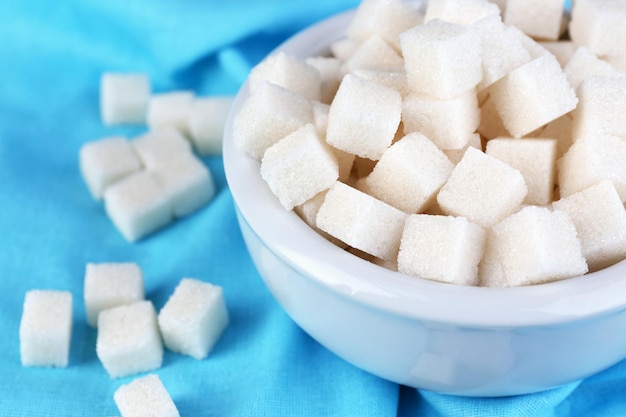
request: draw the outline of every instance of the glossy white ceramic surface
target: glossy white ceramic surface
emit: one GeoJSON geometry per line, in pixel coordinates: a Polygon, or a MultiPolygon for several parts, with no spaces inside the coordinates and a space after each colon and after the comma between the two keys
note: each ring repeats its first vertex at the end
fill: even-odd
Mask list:
{"type": "MultiPolygon", "coordinates": [[[[501,396],[537,392],[581,379],[608,367],[626,356],[626,261],[602,271],[565,281],[529,287],[501,289],[454,286],[410,277],[388,270],[355,257],[327,241],[311,229],[293,212],[286,212],[259,175],[259,162],[238,151],[232,142],[232,120],[249,94],[245,84],[237,97],[226,125],[223,154],[227,180],[235,202],[242,233],[256,267],[273,295],[295,322],[323,345],[347,361],[378,376],[408,386],[452,394],[475,396],[501,396]]],[[[334,41],[343,37],[353,14],[348,12],[326,20],[302,32],[281,46],[279,50],[302,57],[320,54],[334,41]]]]}

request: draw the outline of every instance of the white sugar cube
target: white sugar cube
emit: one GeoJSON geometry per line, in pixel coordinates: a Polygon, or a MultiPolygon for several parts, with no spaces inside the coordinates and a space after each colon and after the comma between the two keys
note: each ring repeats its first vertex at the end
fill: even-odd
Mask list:
{"type": "Polygon", "coordinates": [[[222,151],[223,134],[226,120],[233,101],[233,97],[228,96],[195,98],[188,115],[188,122],[190,138],[197,152],[202,155],[219,155],[222,151]]]}
{"type": "Polygon", "coordinates": [[[477,131],[488,140],[498,137],[505,137],[511,135],[504,126],[503,122],[498,112],[495,102],[491,97],[488,97],[481,105],[480,110],[480,122],[477,131]]]}
{"type": "Polygon", "coordinates": [[[105,211],[120,232],[128,241],[133,242],[163,227],[173,220],[171,204],[163,188],[155,178],[153,174],[147,171],[140,171],[107,188],[104,195],[105,211]]]}
{"type": "Polygon", "coordinates": [[[97,325],[98,329],[96,345],[96,353],[103,366],[111,378],[123,377],[153,370],[161,367],[163,355],[163,347],[157,321],[157,315],[153,305],[150,301],[144,300],[110,308],[100,312],[97,325]]]}
{"type": "Polygon", "coordinates": [[[361,79],[349,73],[343,79],[336,95],[330,107],[326,140],[331,145],[336,148],[356,155],[374,160],[378,160],[390,145],[394,137],[401,119],[401,97],[399,92],[374,82],[361,79]]]}
{"type": "Polygon", "coordinates": [[[264,82],[269,82],[282,87],[299,94],[310,100],[321,100],[321,75],[319,71],[298,57],[283,52],[279,52],[269,56],[253,68],[248,79],[250,90],[253,93],[259,85],[264,82]]]}
{"type": "Polygon", "coordinates": [[[313,120],[317,131],[321,137],[325,137],[327,129],[328,123],[328,117],[330,109],[330,105],[325,103],[316,101],[311,102],[313,113],[313,120]]]}
{"type": "Polygon", "coordinates": [[[569,84],[560,65],[554,56],[547,53],[516,69],[489,87],[490,100],[492,99],[505,127],[514,137],[519,138],[529,133],[576,108],[578,100],[574,91],[569,84]]]}
{"type": "MultiPolygon", "coordinates": [[[[537,284],[569,278],[585,274],[588,268],[582,253],[581,243],[577,236],[576,228],[568,215],[562,212],[536,206],[527,206],[494,226],[488,236],[492,241],[486,246],[491,250],[495,250],[495,254],[484,256],[491,256],[494,261],[499,263],[500,273],[500,286],[516,286],[537,284]]],[[[494,276],[482,275],[481,279],[484,286],[493,286],[494,276]]]]}
{"type": "Polygon", "coordinates": [[[476,30],[463,26],[435,19],[406,31],[400,36],[402,53],[405,60],[405,65],[409,87],[418,94],[439,98],[449,98],[457,96],[476,87],[482,79],[482,73],[480,37],[476,30]]]}
{"type": "Polygon", "coordinates": [[[446,150],[442,151],[455,166],[462,158],[466,151],[468,147],[473,147],[479,150],[482,150],[482,142],[481,137],[479,133],[475,133],[470,135],[469,139],[464,147],[460,149],[446,150]]]}
{"type": "Polygon", "coordinates": [[[621,0],[576,0],[573,5],[571,22],[569,26],[570,36],[576,45],[588,47],[591,51],[600,56],[607,55],[618,55],[626,53],[626,46],[624,42],[626,38],[626,4],[621,0]]]}
{"type": "Polygon", "coordinates": [[[106,73],[102,75],[100,82],[100,108],[102,121],[107,125],[130,124],[140,124],[145,123],[148,103],[151,91],[150,80],[146,74],[134,73],[106,73]]]}
{"type": "Polygon", "coordinates": [[[611,180],[615,186],[622,201],[626,202],[626,153],[626,141],[623,137],[605,136],[594,136],[578,139],[558,162],[558,179],[561,197],[566,197],[578,192],[603,180],[611,180]]]}
{"type": "Polygon", "coordinates": [[[540,44],[551,53],[555,55],[562,68],[565,68],[568,63],[574,55],[577,49],[576,45],[570,40],[560,40],[556,41],[541,41],[540,44]]]}
{"type": "Polygon", "coordinates": [[[411,92],[408,86],[406,70],[403,68],[395,68],[391,69],[356,69],[352,73],[362,79],[372,81],[393,89],[399,92],[403,98],[409,95],[411,92]]]}
{"type": "Polygon", "coordinates": [[[332,43],[329,48],[332,55],[332,57],[339,59],[341,61],[347,61],[354,52],[358,46],[360,42],[356,40],[349,37],[345,37],[347,38],[342,38],[332,43]]]}
{"type": "Polygon", "coordinates": [[[591,271],[602,269],[626,258],[626,210],[612,182],[607,179],[599,183],[553,203],[554,209],[566,212],[573,221],[582,244],[582,250],[591,271]]]}
{"type": "Polygon", "coordinates": [[[97,322],[98,314],[103,310],[120,305],[127,304],[144,299],[144,283],[142,270],[136,263],[130,262],[123,262],[119,263],[109,262],[104,263],[87,263],[84,278],[84,300],[88,325],[93,327],[97,327],[97,322]]]}
{"type": "Polygon", "coordinates": [[[511,166],[472,147],[469,147],[461,160],[456,166],[437,196],[437,201],[444,213],[455,216],[462,216],[483,227],[489,227],[499,222],[519,208],[528,191],[522,174],[511,166]]]}
{"type": "Polygon", "coordinates": [[[425,136],[419,133],[413,133],[406,136],[395,143],[385,152],[372,171],[364,180],[364,184],[368,192],[375,197],[409,214],[420,212],[430,205],[440,188],[445,182],[452,171],[454,166],[437,146],[425,136]]]}
{"type": "Polygon", "coordinates": [[[404,69],[404,61],[397,51],[381,37],[377,35],[373,35],[359,44],[357,48],[348,60],[347,59],[341,69],[344,74],[351,73],[359,69],[404,69]]]}
{"type": "Polygon", "coordinates": [[[499,17],[500,13],[499,7],[491,2],[486,0],[428,0],[427,5],[424,22],[428,22],[434,19],[439,19],[462,25],[468,25],[488,16],[494,15],[499,17]]]}
{"type": "Polygon", "coordinates": [[[23,306],[23,310],[19,328],[20,352],[22,366],[33,367],[68,367],[72,327],[72,294],[66,291],[46,290],[31,290],[26,293],[23,306]]]}
{"type": "Polygon", "coordinates": [[[341,81],[340,72],[342,61],[335,57],[319,56],[313,56],[305,59],[305,62],[312,67],[318,70],[321,80],[321,86],[320,101],[327,104],[331,103],[334,96],[341,81]]]}
{"type": "Polygon", "coordinates": [[[591,76],[584,79],[576,90],[579,100],[579,104],[571,114],[573,119],[573,130],[572,134],[574,141],[584,137],[591,136],[614,135],[626,138],[626,77],[591,76]]]}
{"type": "Polygon", "coordinates": [[[523,139],[497,138],[487,142],[485,153],[502,161],[519,171],[523,175],[528,191],[523,203],[527,204],[544,205],[552,202],[556,176],[556,139],[523,139]]]}
{"type": "Polygon", "coordinates": [[[328,191],[317,215],[316,223],[319,228],[345,243],[355,248],[384,260],[392,260],[396,258],[405,221],[407,214],[367,194],[340,182],[336,182],[328,191]]]}
{"type": "Polygon", "coordinates": [[[303,203],[322,191],[330,188],[339,176],[337,159],[331,148],[320,138],[313,124],[307,124],[270,147],[265,153],[261,162],[260,174],[286,210],[290,210],[294,207],[303,203]]]}
{"type": "Polygon", "coordinates": [[[189,135],[189,129],[188,120],[195,94],[191,91],[174,91],[165,93],[153,94],[149,99],[146,119],[148,127],[153,131],[160,128],[171,127],[176,129],[181,133],[187,136],[189,135]]]}
{"type": "Polygon", "coordinates": [[[124,137],[107,137],[99,140],[88,142],[81,146],[79,153],[79,165],[82,176],[92,197],[97,200],[101,199],[104,191],[108,186],[120,180],[141,169],[142,165],[131,144],[124,137]]]}
{"type": "Polygon", "coordinates": [[[626,76],[625,74],[615,68],[609,63],[599,58],[586,47],[582,46],[577,48],[571,58],[568,62],[564,69],[565,74],[571,86],[576,90],[584,79],[593,75],[602,76],[615,77],[626,76]]]}
{"type": "Polygon", "coordinates": [[[189,356],[199,360],[206,358],[220,337],[227,326],[229,321],[228,312],[224,301],[222,288],[218,286],[192,278],[184,278],[179,283],[170,297],[158,314],[158,322],[165,346],[169,350],[189,356]]]}
{"type": "Polygon", "coordinates": [[[398,271],[403,273],[421,278],[453,284],[466,285],[476,285],[478,281],[478,265],[482,257],[485,238],[485,233],[484,229],[462,217],[442,216],[436,216],[424,214],[413,214],[407,218],[401,241],[398,257],[398,271]]]}
{"type": "Polygon", "coordinates": [[[480,110],[478,106],[476,92],[472,89],[467,92],[450,99],[438,99],[416,94],[412,94],[405,98],[402,104],[402,119],[405,133],[420,132],[429,138],[440,148],[445,150],[452,149],[460,149],[467,145],[469,138],[476,130],[480,123],[480,110]]]}
{"type": "Polygon", "coordinates": [[[571,117],[571,113],[569,113],[549,123],[541,130],[540,137],[547,138],[553,138],[557,140],[557,160],[569,149],[573,142],[572,138],[573,122],[571,117]]]}
{"type": "Polygon", "coordinates": [[[528,35],[536,39],[555,40],[559,38],[561,31],[561,24],[564,12],[564,0],[507,0],[506,11],[503,18],[504,24],[515,26],[528,35]]]}
{"type": "Polygon", "coordinates": [[[179,413],[170,395],[157,374],[150,374],[135,379],[129,383],[120,386],[114,393],[114,400],[121,414],[121,417],[180,417],[179,413]]]}
{"type": "Polygon", "coordinates": [[[233,120],[233,140],[238,148],[254,158],[261,159],[266,149],[281,139],[308,123],[313,123],[313,114],[311,102],[300,95],[284,88],[267,82],[262,82],[249,97],[233,120]]]}
{"type": "Polygon", "coordinates": [[[172,208],[174,217],[178,218],[186,216],[196,211],[207,204],[213,197],[215,193],[215,186],[213,178],[210,172],[203,162],[194,155],[190,153],[177,156],[155,168],[152,173],[163,189],[167,199],[169,200],[172,208]]]}
{"type": "Polygon", "coordinates": [[[135,138],[131,142],[132,146],[142,162],[145,168],[152,169],[182,154],[192,154],[192,148],[190,144],[178,130],[170,127],[166,127],[150,131],[135,138]]]}

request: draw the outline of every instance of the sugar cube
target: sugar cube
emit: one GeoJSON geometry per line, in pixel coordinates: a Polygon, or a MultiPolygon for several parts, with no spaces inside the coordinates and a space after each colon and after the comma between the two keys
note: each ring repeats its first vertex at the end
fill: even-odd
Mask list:
{"type": "Polygon", "coordinates": [[[476,285],[478,281],[478,265],[482,257],[485,238],[485,233],[484,229],[462,217],[442,216],[436,216],[425,214],[413,214],[407,218],[402,237],[398,257],[398,271],[403,273],[421,278],[453,284],[466,285],[476,285]]]}
{"type": "Polygon", "coordinates": [[[135,379],[129,383],[120,386],[114,393],[114,400],[121,414],[121,417],[178,417],[180,416],[175,404],[163,383],[157,374],[150,374],[135,379]]]}
{"type": "Polygon", "coordinates": [[[21,364],[25,367],[68,367],[69,357],[72,328],[72,294],[66,291],[46,290],[31,290],[26,292],[19,329],[20,349],[21,364]]]}
{"type": "Polygon", "coordinates": [[[487,142],[485,151],[487,155],[494,157],[506,163],[519,171],[523,175],[528,191],[523,203],[527,204],[544,205],[552,202],[556,178],[556,139],[522,139],[496,138],[487,142]]]}
{"type": "Polygon", "coordinates": [[[305,59],[305,62],[312,67],[318,70],[321,79],[320,94],[320,101],[329,105],[336,93],[336,92],[341,80],[340,73],[340,68],[343,61],[335,57],[323,56],[313,56],[305,59]]]}
{"type": "Polygon", "coordinates": [[[536,39],[555,40],[559,38],[561,31],[561,23],[564,13],[564,0],[507,0],[506,11],[503,18],[504,24],[515,26],[530,36],[536,39]]]}
{"type": "Polygon", "coordinates": [[[488,140],[498,137],[505,137],[511,135],[505,127],[497,109],[495,102],[491,97],[487,96],[486,100],[482,104],[480,108],[480,122],[477,131],[488,140]]]}
{"type": "Polygon", "coordinates": [[[324,201],[320,207],[316,219],[317,227],[345,243],[355,248],[384,260],[392,260],[396,258],[405,221],[407,214],[373,197],[354,188],[337,181],[327,192],[324,201]]]}
{"type": "Polygon", "coordinates": [[[79,165],[82,176],[92,197],[97,200],[101,199],[104,191],[108,186],[124,178],[141,169],[141,162],[130,143],[124,137],[109,137],[89,142],[82,145],[79,152],[79,165]]]}
{"type": "Polygon", "coordinates": [[[347,61],[354,52],[358,46],[360,42],[348,37],[342,38],[332,43],[329,48],[331,53],[333,57],[338,59],[341,61],[347,61]]]}
{"type": "Polygon", "coordinates": [[[189,136],[189,130],[188,119],[195,94],[191,91],[176,91],[154,94],[149,99],[148,104],[146,120],[148,127],[152,130],[168,127],[172,127],[176,129],[184,135],[189,136]]]}
{"type": "Polygon", "coordinates": [[[444,213],[455,216],[462,216],[483,227],[489,227],[499,222],[519,208],[528,191],[522,174],[511,166],[472,147],[469,147],[461,160],[454,168],[447,181],[443,186],[437,196],[437,201],[444,213]]]}
{"type": "Polygon", "coordinates": [[[621,0],[575,0],[572,9],[572,16],[569,28],[570,37],[576,45],[587,47],[598,56],[609,55],[618,55],[626,53],[626,47],[624,43],[626,36],[626,27],[624,23],[626,19],[626,4],[621,0]]]}
{"type": "Polygon", "coordinates": [[[223,134],[226,120],[233,101],[233,97],[227,96],[213,96],[215,97],[195,98],[192,103],[188,116],[189,135],[196,151],[202,155],[219,155],[222,151],[223,134]]]}
{"type": "Polygon", "coordinates": [[[152,171],[154,177],[161,186],[166,197],[170,202],[173,212],[174,218],[180,218],[188,215],[196,211],[205,205],[212,199],[215,194],[215,186],[213,178],[210,172],[201,160],[191,153],[183,153],[163,163],[152,171]]]}
{"type": "Polygon", "coordinates": [[[105,211],[122,235],[130,242],[136,241],[168,224],[173,220],[171,203],[162,187],[151,172],[145,171],[140,171],[118,182],[106,189],[104,196],[105,211]]]}
{"type": "Polygon", "coordinates": [[[400,35],[401,47],[407,73],[408,86],[416,93],[436,98],[452,98],[468,91],[476,87],[482,79],[481,49],[479,33],[474,29],[441,20],[435,19],[422,25],[416,26],[400,35]]]}
{"type": "Polygon", "coordinates": [[[320,138],[313,124],[308,124],[287,136],[266,150],[261,163],[261,175],[285,209],[289,210],[303,203],[320,192],[331,187],[339,176],[337,159],[331,148],[320,138]]]}
{"type": "Polygon", "coordinates": [[[453,23],[464,25],[468,25],[488,16],[494,15],[499,17],[500,13],[498,6],[487,0],[428,0],[427,5],[424,22],[428,22],[435,19],[439,19],[453,23]]]}
{"type": "MultiPolygon", "coordinates": [[[[563,212],[550,210],[546,208],[535,206],[527,206],[494,226],[487,239],[494,239],[487,247],[491,250],[496,251],[495,255],[485,255],[498,262],[501,270],[500,283],[504,286],[516,286],[537,284],[569,278],[585,274],[589,270],[583,256],[581,243],[577,236],[576,228],[568,215],[563,212]]],[[[482,275],[481,279],[484,286],[489,286],[493,277],[482,275]]]]}
{"type": "Polygon", "coordinates": [[[553,203],[554,210],[564,211],[572,220],[575,226],[582,245],[582,250],[591,271],[602,269],[626,258],[626,210],[612,182],[605,180],[553,203]]]}
{"type": "Polygon", "coordinates": [[[455,166],[462,158],[464,154],[468,147],[473,147],[479,150],[482,150],[482,142],[481,137],[479,133],[475,133],[470,135],[469,139],[464,147],[460,149],[444,150],[442,151],[455,166]]]}
{"type": "Polygon", "coordinates": [[[145,123],[148,102],[151,90],[150,81],[146,74],[136,73],[106,73],[101,76],[100,85],[100,108],[102,121],[107,125],[130,124],[140,124],[145,123]]]}
{"type": "Polygon", "coordinates": [[[565,68],[568,63],[571,59],[575,53],[577,49],[576,45],[570,40],[559,40],[555,41],[541,41],[540,45],[546,49],[551,53],[555,55],[562,68],[565,68]]]}
{"type": "Polygon", "coordinates": [[[235,117],[233,121],[233,140],[237,147],[252,157],[260,160],[266,149],[279,140],[308,123],[313,123],[313,112],[311,102],[301,95],[266,81],[260,84],[245,102],[241,110],[235,117]]]}
{"type": "Polygon", "coordinates": [[[420,212],[433,202],[437,193],[452,171],[454,166],[437,146],[425,136],[419,133],[413,133],[406,136],[395,143],[385,152],[372,171],[364,180],[364,184],[369,194],[409,214],[420,212]]]}
{"type": "Polygon", "coordinates": [[[170,297],[158,314],[158,322],[165,346],[172,351],[190,356],[199,360],[206,358],[228,325],[228,312],[224,301],[222,288],[218,286],[192,278],[184,278],[179,283],[170,297]]]}
{"type": "Polygon", "coordinates": [[[143,300],[102,310],[98,316],[98,330],[96,344],[96,353],[103,366],[111,378],[119,378],[156,369],[162,365],[163,347],[157,321],[157,314],[151,301],[143,300]]]}
{"type": "Polygon", "coordinates": [[[567,80],[560,65],[554,56],[547,53],[516,69],[489,87],[489,93],[506,129],[510,132],[513,137],[519,138],[527,134],[574,109],[578,102],[576,95],[567,80]]]}
{"type": "Polygon", "coordinates": [[[564,69],[565,74],[571,86],[576,90],[584,79],[592,75],[614,77],[626,76],[625,74],[615,68],[609,63],[599,58],[586,47],[582,46],[577,48],[571,58],[568,62],[564,69]]]}
{"type": "Polygon", "coordinates": [[[404,61],[397,51],[381,37],[377,35],[374,35],[369,38],[361,42],[349,59],[345,61],[341,69],[343,73],[354,73],[355,70],[362,69],[404,69],[404,61]]]}
{"type": "Polygon", "coordinates": [[[556,155],[557,159],[561,158],[573,143],[572,137],[573,121],[571,117],[571,113],[568,113],[554,120],[546,125],[538,136],[545,138],[553,138],[557,140],[557,148],[556,155]]]}
{"type": "Polygon", "coordinates": [[[422,133],[435,143],[439,148],[446,150],[464,148],[470,137],[476,130],[480,123],[480,111],[475,90],[472,89],[451,99],[438,99],[416,94],[411,94],[402,101],[402,119],[405,133],[418,132],[422,133]],[[454,119],[454,123],[449,122],[454,119]]]}
{"type": "Polygon", "coordinates": [[[401,97],[399,92],[374,82],[361,79],[349,73],[343,78],[329,111],[326,141],[333,147],[356,155],[374,160],[378,160],[390,145],[400,122],[401,114],[401,97]]]}
{"type": "Polygon", "coordinates": [[[131,143],[136,153],[142,162],[144,167],[150,169],[157,167],[182,154],[192,154],[192,148],[190,144],[179,131],[171,127],[164,127],[147,132],[133,139],[131,143]]]}
{"type": "Polygon", "coordinates": [[[127,304],[144,299],[144,283],[142,270],[135,262],[107,262],[103,263],[87,263],[84,278],[84,300],[88,325],[97,327],[98,314],[103,310],[120,305],[127,304]]]}
{"type": "Polygon", "coordinates": [[[405,68],[394,68],[390,69],[355,69],[352,73],[362,79],[376,82],[399,92],[403,99],[411,93],[407,83],[407,76],[405,68]]]}

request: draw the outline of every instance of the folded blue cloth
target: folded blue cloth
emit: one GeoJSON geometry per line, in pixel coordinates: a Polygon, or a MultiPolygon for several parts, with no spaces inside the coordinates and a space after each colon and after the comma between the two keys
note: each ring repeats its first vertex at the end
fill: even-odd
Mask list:
{"type": "Polygon", "coordinates": [[[316,21],[357,5],[355,0],[326,0],[313,2],[267,1],[146,1],[108,0],[51,2],[43,0],[0,2],[0,333],[0,416],[101,416],[120,415],[112,398],[115,390],[135,377],[110,380],[95,354],[96,331],[87,326],[82,296],[84,269],[87,262],[137,262],[143,269],[148,297],[160,309],[182,277],[192,277],[222,285],[232,322],[207,360],[199,361],[166,351],[162,368],[157,372],[183,416],[564,416],[574,415],[617,416],[625,411],[626,366],[625,362],[586,380],[544,393],[510,398],[488,399],[460,398],[414,390],[377,378],[346,363],[315,342],[286,316],[264,287],[246,251],[237,224],[220,157],[203,157],[217,184],[217,195],[204,209],[133,245],[125,241],[106,216],[101,203],[92,200],[78,171],[78,150],[83,143],[113,135],[134,136],[146,128],[102,126],[99,113],[99,76],[106,71],[139,71],[149,75],[155,92],[189,89],[200,95],[234,95],[254,64],[290,35],[316,21]],[[23,368],[20,363],[18,332],[24,294],[31,289],[69,290],[74,296],[74,322],[69,367],[62,369],[23,368]]]}

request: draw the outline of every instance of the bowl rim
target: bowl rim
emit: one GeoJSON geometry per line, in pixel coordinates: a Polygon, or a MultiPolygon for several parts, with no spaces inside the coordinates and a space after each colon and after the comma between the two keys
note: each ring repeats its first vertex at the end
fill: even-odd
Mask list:
{"type": "MultiPolygon", "coordinates": [[[[605,269],[582,276],[554,282],[524,287],[504,288],[473,287],[441,283],[402,274],[364,260],[334,245],[308,226],[294,211],[286,212],[260,175],[260,162],[238,150],[233,142],[233,119],[249,96],[247,80],[235,97],[224,127],[223,157],[226,179],[238,213],[260,240],[278,257],[305,276],[331,291],[351,301],[406,318],[480,328],[543,326],[590,319],[602,315],[614,314],[626,308],[626,260],[605,269]]],[[[347,28],[356,11],[349,10],[323,20],[298,33],[277,47],[271,54],[282,52],[302,58],[321,54],[327,51],[330,44],[345,37],[347,28]]]]}

